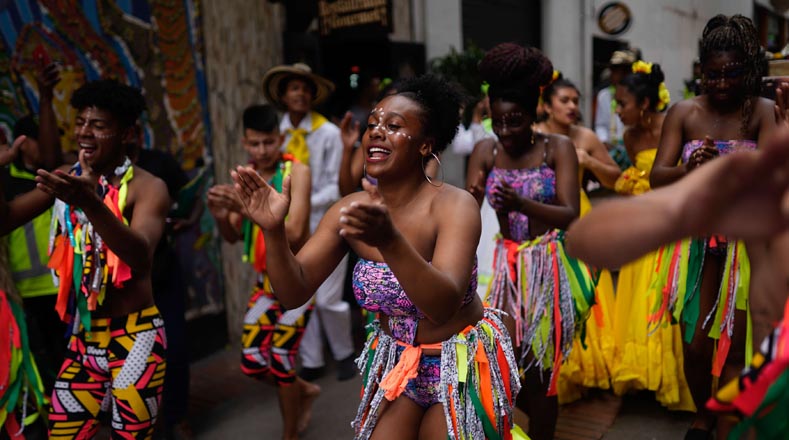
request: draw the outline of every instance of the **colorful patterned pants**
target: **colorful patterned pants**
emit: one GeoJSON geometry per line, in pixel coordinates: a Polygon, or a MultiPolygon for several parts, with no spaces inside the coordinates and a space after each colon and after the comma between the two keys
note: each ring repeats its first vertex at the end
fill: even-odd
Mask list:
{"type": "Polygon", "coordinates": [[[312,301],[292,310],[285,310],[271,292],[271,288],[266,277],[263,282],[257,284],[249,301],[243,327],[241,367],[244,374],[259,379],[271,375],[279,386],[286,386],[294,382],[296,377],[295,368],[299,346],[314,306],[312,301]]]}
{"type": "Polygon", "coordinates": [[[166,365],[165,359],[166,339],[162,319],[157,308],[153,306],[124,317],[93,319],[91,323],[91,332],[86,332],[80,325],[80,331],[70,338],[65,360],[60,369],[53,391],[49,427],[51,439],[91,438],[97,433],[99,412],[111,411],[112,438],[151,438],[160,404],[166,365]]]}

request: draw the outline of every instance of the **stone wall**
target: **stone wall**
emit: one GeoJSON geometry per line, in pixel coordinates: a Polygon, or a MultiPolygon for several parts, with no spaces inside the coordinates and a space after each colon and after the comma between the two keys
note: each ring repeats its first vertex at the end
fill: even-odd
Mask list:
{"type": "MultiPolygon", "coordinates": [[[[241,116],[244,108],[251,104],[264,102],[260,80],[267,69],[282,62],[282,33],[284,25],[284,7],[261,0],[253,2],[243,0],[204,0],[203,8],[208,98],[211,124],[214,167],[217,183],[230,183],[229,168],[246,161],[246,155],[241,146],[241,116]]],[[[222,262],[225,284],[225,296],[230,344],[239,344],[243,317],[254,275],[248,265],[241,262],[243,243],[230,244],[224,243],[222,247],[222,262]]]]}

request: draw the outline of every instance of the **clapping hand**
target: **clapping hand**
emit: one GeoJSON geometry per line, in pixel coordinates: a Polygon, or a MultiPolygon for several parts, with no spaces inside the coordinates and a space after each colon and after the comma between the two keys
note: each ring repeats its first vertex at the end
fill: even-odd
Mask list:
{"type": "Polygon", "coordinates": [[[5,166],[12,162],[17,156],[21,148],[21,146],[27,138],[26,136],[22,135],[17,138],[9,148],[4,142],[0,147],[0,166],[5,166]]]}
{"type": "Polygon", "coordinates": [[[91,201],[97,201],[101,204],[101,200],[96,191],[99,176],[94,174],[91,167],[81,161],[82,174],[78,176],[70,174],[62,170],[57,170],[50,172],[43,169],[39,169],[36,176],[37,188],[57,198],[70,205],[82,208],[91,201]]]}
{"type": "Polygon", "coordinates": [[[493,192],[493,196],[490,204],[497,210],[520,212],[523,206],[523,200],[511,185],[504,181],[499,181],[494,188],[493,192]]]}
{"type": "Polygon", "coordinates": [[[360,133],[360,125],[358,121],[353,121],[351,112],[346,112],[339,126],[344,149],[351,149],[358,142],[360,133]]]}
{"type": "Polygon", "coordinates": [[[239,166],[230,174],[235,183],[234,188],[248,218],[265,230],[271,230],[283,225],[290,206],[290,196],[291,176],[287,176],[283,182],[282,193],[278,193],[274,188],[263,180],[253,168],[239,166]]]}
{"type": "Polygon", "coordinates": [[[208,190],[207,195],[208,208],[215,217],[220,218],[226,218],[230,212],[244,213],[244,207],[240,199],[233,186],[228,184],[220,184],[212,187],[208,190]]]}
{"type": "Polygon", "coordinates": [[[372,185],[367,179],[363,179],[361,184],[370,197],[370,202],[353,202],[348,206],[340,209],[340,236],[361,241],[370,246],[379,247],[390,243],[397,234],[387,208],[382,199],[376,186],[372,185]]]}
{"type": "Polygon", "coordinates": [[[717,157],[719,153],[713,141],[709,136],[705,136],[705,139],[701,147],[698,148],[691,153],[687,163],[688,171],[692,170],[717,157]]]}

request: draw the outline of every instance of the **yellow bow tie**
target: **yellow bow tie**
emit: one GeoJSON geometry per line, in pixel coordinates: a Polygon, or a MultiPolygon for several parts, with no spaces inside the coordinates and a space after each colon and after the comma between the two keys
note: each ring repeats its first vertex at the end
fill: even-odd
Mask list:
{"type": "Polygon", "coordinates": [[[286,147],[286,152],[292,154],[298,162],[309,165],[309,157],[310,155],[306,140],[307,130],[302,128],[287,128],[286,132],[291,136],[286,147]]]}

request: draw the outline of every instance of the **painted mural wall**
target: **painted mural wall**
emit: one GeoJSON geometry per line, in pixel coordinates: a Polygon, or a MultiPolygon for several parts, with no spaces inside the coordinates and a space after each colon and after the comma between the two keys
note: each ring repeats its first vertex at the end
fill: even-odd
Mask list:
{"type": "MultiPolygon", "coordinates": [[[[143,117],[145,147],[170,152],[194,181],[190,203],[204,196],[203,187],[211,182],[213,174],[202,27],[201,0],[0,0],[0,128],[8,139],[15,121],[26,114],[39,112],[35,73],[38,63],[53,61],[61,65],[61,80],[55,90],[54,107],[62,135],[61,142],[65,151],[76,151],[73,130],[75,112],[68,104],[72,92],[84,82],[101,78],[112,78],[142,89],[149,109],[143,117]]],[[[224,310],[218,244],[210,216],[206,212],[197,226],[180,234],[176,240],[189,292],[188,318],[224,310]]]]}

